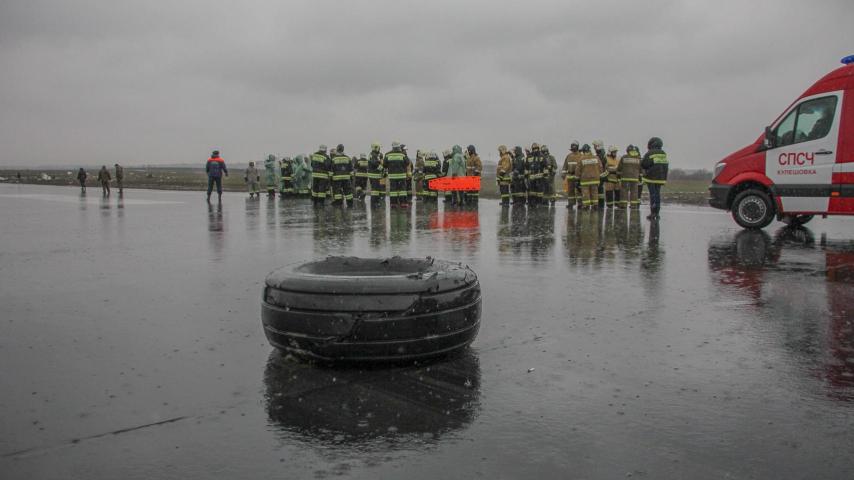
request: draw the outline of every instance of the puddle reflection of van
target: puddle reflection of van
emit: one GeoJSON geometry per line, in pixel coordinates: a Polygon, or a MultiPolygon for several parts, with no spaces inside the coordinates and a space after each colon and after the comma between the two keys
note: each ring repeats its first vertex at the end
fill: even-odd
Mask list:
{"type": "Polygon", "coordinates": [[[854,215],[854,97],[854,55],[842,59],[843,66],[827,74],[806,91],[777,118],[754,143],[731,154],[718,163],[715,168],[715,175],[710,188],[710,206],[731,211],[735,221],[744,228],[763,228],[775,219],[791,225],[807,223],[815,215],[854,215]]]}

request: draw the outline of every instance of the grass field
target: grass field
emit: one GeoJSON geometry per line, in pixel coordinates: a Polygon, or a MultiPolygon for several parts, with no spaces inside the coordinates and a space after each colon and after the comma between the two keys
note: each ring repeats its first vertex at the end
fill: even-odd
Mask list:
{"type": "MultiPolygon", "coordinates": [[[[141,168],[126,168],[124,184],[129,189],[137,188],[175,190],[206,190],[207,178],[203,168],[167,168],[163,167],[141,168]]],[[[663,201],[669,202],[697,204],[706,204],[709,180],[689,180],[671,179],[663,191],[663,201]]],[[[22,183],[49,185],[77,185],[76,170],[0,170],[0,176],[5,180],[0,180],[7,183],[16,181],[16,174],[20,171],[22,183]],[[50,179],[43,179],[42,174],[47,175],[50,179]]],[[[481,181],[481,198],[499,198],[494,170],[488,166],[481,181]]],[[[230,176],[223,179],[223,187],[226,192],[241,192],[247,190],[243,181],[243,169],[232,169],[230,176]]],[[[87,186],[96,187],[97,170],[88,170],[87,186]]],[[[563,193],[559,176],[555,181],[557,192],[563,193]]],[[[264,188],[262,175],[262,190],[264,188]]],[[[115,173],[111,170],[111,175],[115,173]]]]}

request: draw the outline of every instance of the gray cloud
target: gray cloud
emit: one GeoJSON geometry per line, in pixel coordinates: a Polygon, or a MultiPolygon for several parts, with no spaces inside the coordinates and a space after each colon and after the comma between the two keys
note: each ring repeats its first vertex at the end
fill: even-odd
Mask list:
{"type": "Polygon", "coordinates": [[[344,143],[352,152],[365,151],[371,141],[402,140],[414,148],[441,149],[455,143],[472,143],[488,154],[499,144],[549,143],[553,152],[563,152],[572,139],[643,144],[650,135],[662,135],[676,165],[709,169],[718,158],[755,138],[784,107],[850,50],[854,36],[846,21],[852,13],[848,2],[686,2],[655,0],[644,2],[413,2],[403,1],[177,2],[176,6],[156,2],[18,1],[0,3],[0,60],[5,70],[0,85],[0,165],[190,162],[204,158],[210,148],[219,147],[228,158],[241,162],[266,155],[309,151],[319,143],[344,143]]]}

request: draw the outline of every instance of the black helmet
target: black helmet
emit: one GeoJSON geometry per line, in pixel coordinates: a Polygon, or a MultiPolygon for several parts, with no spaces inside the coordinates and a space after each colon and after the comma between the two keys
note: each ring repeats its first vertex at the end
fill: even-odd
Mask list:
{"type": "Polygon", "coordinates": [[[589,144],[585,144],[581,147],[581,151],[586,153],[589,152],[590,152],[590,146],[589,144]]]}
{"type": "Polygon", "coordinates": [[[523,156],[523,150],[521,146],[515,146],[514,149],[514,154],[517,158],[523,156]]]}
{"type": "Polygon", "coordinates": [[[648,142],[648,146],[647,144],[648,149],[661,149],[663,146],[663,141],[658,137],[652,137],[648,142]]]}
{"type": "Polygon", "coordinates": [[[336,148],[336,150],[338,153],[342,153],[344,152],[344,148],[343,144],[338,144],[336,148]]]}
{"type": "Polygon", "coordinates": [[[214,156],[214,157],[219,155],[220,154],[219,150],[215,150],[212,152],[212,156],[214,156]]]}
{"type": "Polygon", "coordinates": [[[468,145],[467,148],[468,153],[471,155],[476,154],[475,146],[473,145],[468,145]]]}

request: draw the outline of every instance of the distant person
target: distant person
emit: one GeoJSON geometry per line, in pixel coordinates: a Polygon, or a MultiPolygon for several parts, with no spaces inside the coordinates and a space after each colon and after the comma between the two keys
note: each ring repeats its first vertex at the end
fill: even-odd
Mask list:
{"type": "Polygon", "coordinates": [[[20,172],[17,172],[16,175],[17,183],[22,183],[22,177],[20,172]]]}
{"type": "Polygon", "coordinates": [[[384,155],[384,159],[386,171],[386,176],[389,187],[390,206],[403,206],[408,205],[406,184],[407,180],[407,171],[410,163],[402,145],[396,141],[392,143],[392,149],[384,155]]]}
{"type": "Polygon", "coordinates": [[[600,179],[602,171],[601,164],[596,154],[592,153],[590,145],[584,144],[580,149],[581,155],[577,155],[575,171],[577,175],[582,196],[582,206],[588,210],[594,210],[598,209],[598,188],[600,184],[600,179]]]}
{"type": "MultiPolygon", "coordinates": [[[[450,161],[452,157],[451,149],[447,149],[443,151],[443,160],[441,168],[441,176],[446,177],[448,176],[450,161]]],[[[447,190],[443,192],[444,200],[443,198],[444,203],[448,203],[452,201],[452,191],[447,190]]]]}
{"type": "Polygon", "coordinates": [[[577,173],[576,169],[578,160],[581,155],[579,141],[573,140],[570,146],[570,151],[565,158],[562,170],[562,176],[564,179],[567,198],[567,208],[572,209],[577,205],[580,209],[583,205],[582,200],[579,194],[579,186],[577,173]]]}
{"type": "Polygon", "coordinates": [[[247,186],[250,197],[251,200],[256,194],[260,197],[259,187],[260,181],[260,175],[257,169],[254,161],[250,161],[244,173],[244,180],[247,186]]]}
{"type": "Polygon", "coordinates": [[[661,189],[666,183],[668,174],[669,162],[666,153],[662,150],[663,146],[663,141],[657,137],[652,137],[648,143],[648,149],[641,162],[641,166],[644,170],[644,182],[647,186],[650,196],[650,215],[646,218],[652,221],[656,221],[660,219],[660,208],[661,200],[660,195],[661,189]]]}
{"type": "Polygon", "coordinates": [[[620,192],[620,178],[617,171],[620,160],[617,156],[619,149],[615,146],[610,146],[606,155],[605,186],[605,199],[607,208],[616,208],[620,206],[621,197],[620,192]]]}
{"type": "Polygon", "coordinates": [[[216,184],[218,196],[218,201],[221,202],[222,188],[222,179],[223,173],[227,178],[228,174],[228,170],[224,161],[220,156],[220,152],[218,150],[214,150],[211,155],[206,164],[206,172],[208,176],[207,196],[207,200],[209,203],[214,183],[216,184]]]}
{"type": "Polygon", "coordinates": [[[354,196],[360,200],[364,199],[365,195],[368,190],[369,170],[369,162],[366,154],[362,153],[354,162],[355,167],[354,176],[354,196]]]}
{"type": "MultiPolygon", "coordinates": [[[[466,151],[467,154],[466,159],[466,175],[480,177],[482,173],[482,161],[477,153],[474,145],[468,145],[466,151]]],[[[469,191],[464,193],[466,203],[477,205],[479,198],[479,191],[469,191]]]]}
{"type": "Polygon", "coordinates": [[[102,187],[102,192],[103,196],[110,196],[110,186],[111,176],[105,165],[103,165],[98,174],[98,180],[102,187]]]}
{"type": "MultiPolygon", "coordinates": [[[[448,176],[454,178],[466,176],[466,162],[462,152],[462,148],[458,145],[454,145],[452,149],[452,153],[448,169],[448,176]]],[[[451,204],[462,206],[465,202],[465,193],[455,189],[452,194],[451,204]]]]}
{"type": "Polygon", "coordinates": [[[637,186],[640,178],[640,164],[641,160],[638,148],[633,145],[629,145],[626,150],[626,155],[622,156],[618,163],[617,174],[620,180],[621,190],[621,195],[619,207],[624,209],[627,205],[630,209],[638,209],[640,205],[637,186]]]}
{"type": "Polygon", "coordinates": [[[371,144],[371,149],[368,160],[368,172],[370,183],[371,206],[377,206],[385,203],[386,187],[383,176],[384,168],[384,157],[379,143],[375,142],[371,144]]]}
{"type": "Polygon", "coordinates": [[[280,173],[280,197],[292,196],[296,193],[294,177],[295,178],[293,161],[291,157],[283,156],[279,163],[280,173]]]}
{"type": "Polygon", "coordinates": [[[517,145],[513,151],[513,169],[511,173],[512,182],[511,183],[511,189],[512,203],[518,203],[522,204],[526,203],[527,199],[526,168],[526,164],[524,152],[522,147],[517,145]]]}
{"type": "Polygon", "coordinates": [[[323,206],[325,202],[329,188],[329,183],[332,167],[331,160],[327,154],[327,145],[321,144],[316,152],[310,156],[310,163],[312,171],[311,193],[314,206],[323,206]]]}
{"type": "Polygon", "coordinates": [[[557,173],[557,163],[555,158],[549,151],[547,145],[542,145],[541,148],[542,159],[544,164],[544,187],[543,191],[544,195],[544,200],[546,200],[553,205],[556,200],[556,194],[554,186],[556,173],[557,173]]]}
{"type": "Polygon", "coordinates": [[[84,169],[84,168],[80,167],[77,176],[77,178],[81,187],[81,193],[85,193],[86,191],[86,180],[88,176],[88,175],[84,169]]]}
{"type": "Polygon", "coordinates": [[[275,197],[275,193],[279,183],[277,175],[277,169],[278,163],[274,154],[269,154],[264,163],[265,171],[265,184],[268,197],[275,197]]]}
{"type": "Polygon", "coordinates": [[[311,168],[304,162],[305,156],[301,154],[294,156],[293,167],[294,189],[298,197],[310,197],[311,175],[311,168]]]}
{"type": "Polygon", "coordinates": [[[123,167],[117,163],[114,165],[115,169],[115,177],[117,184],[118,189],[119,187],[119,194],[123,196],[123,167]]]}
{"type": "Polygon", "coordinates": [[[345,153],[343,144],[338,144],[334,151],[331,159],[332,169],[332,175],[331,175],[333,195],[333,205],[342,205],[346,203],[348,207],[353,207],[353,201],[352,182],[353,166],[352,159],[345,153]]]}
{"type": "Polygon", "coordinates": [[[505,145],[500,145],[498,148],[500,158],[498,164],[496,172],[496,180],[499,188],[501,203],[504,206],[509,205],[510,199],[510,187],[512,179],[511,175],[512,169],[512,156],[505,145]]]}

